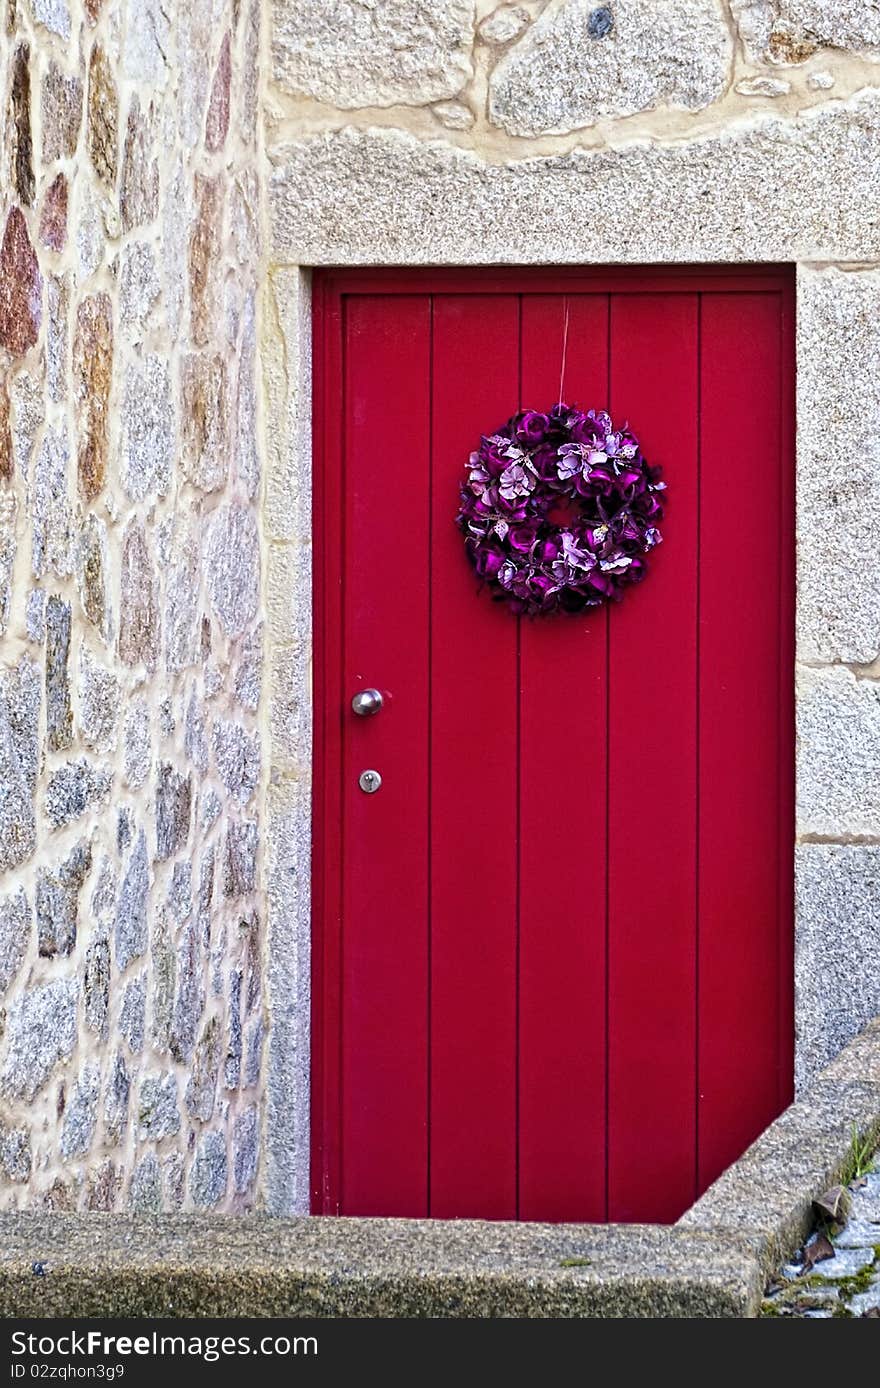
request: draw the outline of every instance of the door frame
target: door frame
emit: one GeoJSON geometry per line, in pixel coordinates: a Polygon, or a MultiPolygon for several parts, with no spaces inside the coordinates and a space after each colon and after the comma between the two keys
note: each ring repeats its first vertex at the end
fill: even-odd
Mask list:
{"type": "MultiPolygon", "coordinates": [[[[601,281],[603,290],[614,293],[683,292],[722,292],[735,281],[735,292],[783,292],[783,329],[790,344],[794,337],[795,299],[794,265],[694,265],[550,267],[535,266],[342,268],[315,271],[311,283],[312,389],[311,444],[312,545],[312,665],[311,964],[309,1113],[309,1201],[312,1214],[336,1214],[333,1192],[339,1190],[340,1122],[341,1021],[338,987],[341,977],[340,842],[333,828],[340,823],[344,691],[342,687],[341,610],[342,580],[336,556],[341,555],[344,488],[342,453],[344,410],[326,411],[328,382],[344,382],[342,322],[345,294],[409,294],[426,292],[426,284],[439,293],[515,294],[527,275],[529,293],[573,293],[601,281]]],[[[794,1068],[795,1035],[785,1024],[794,1012],[794,931],[782,923],[792,921],[795,841],[793,732],[787,773],[780,762],[780,927],[776,944],[780,997],[780,1092],[789,1088],[794,1068]]],[[[783,450],[790,456],[794,445],[795,407],[794,352],[783,354],[782,419],[783,450]]],[[[794,623],[782,661],[793,674],[790,688],[779,682],[780,718],[793,719],[794,623]]],[[[793,608],[794,594],[779,594],[793,608]]],[[[794,524],[795,498],[788,499],[794,524]]]]}

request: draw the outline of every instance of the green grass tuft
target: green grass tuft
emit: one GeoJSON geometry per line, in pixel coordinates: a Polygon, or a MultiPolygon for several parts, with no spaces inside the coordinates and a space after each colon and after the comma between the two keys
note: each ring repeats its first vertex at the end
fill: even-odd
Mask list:
{"type": "Polygon", "coordinates": [[[861,1137],[857,1126],[852,1124],[850,1146],[841,1176],[841,1184],[846,1185],[865,1176],[874,1170],[875,1147],[874,1140],[871,1134],[861,1137]]]}

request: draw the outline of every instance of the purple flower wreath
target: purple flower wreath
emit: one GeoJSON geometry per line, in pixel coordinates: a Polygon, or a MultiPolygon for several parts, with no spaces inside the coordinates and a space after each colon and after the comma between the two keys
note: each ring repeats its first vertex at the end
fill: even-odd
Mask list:
{"type": "Polygon", "coordinates": [[[490,587],[496,600],[504,600],[518,613],[546,615],[560,611],[577,612],[611,599],[619,600],[627,586],[645,577],[647,553],[662,541],[658,525],[663,516],[661,469],[648,465],[629,426],[615,432],[608,412],[586,411],[559,402],[547,414],[527,409],[516,414],[497,433],[482,437],[479,449],[471,454],[456,523],[464,533],[466,550],[480,579],[490,587]]]}

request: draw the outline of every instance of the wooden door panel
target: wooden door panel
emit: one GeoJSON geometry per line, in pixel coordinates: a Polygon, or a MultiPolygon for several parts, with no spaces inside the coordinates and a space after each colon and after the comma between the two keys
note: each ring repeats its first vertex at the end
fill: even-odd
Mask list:
{"type": "Polygon", "coordinates": [[[315,684],[313,1208],[326,1212],[571,1220],[673,1220],[791,1097],[793,617],[792,277],[783,269],[352,271],[315,276],[315,684]],[[459,480],[471,449],[520,405],[547,409],[561,391],[567,399],[628,419],[669,483],[669,509],[648,579],[618,606],[571,619],[519,620],[478,592],[454,523],[459,480]],[[360,721],[349,710],[352,693],[372,684],[386,695],[381,713],[360,721]],[[382,772],[382,790],[365,796],[356,779],[367,766],[382,772]]]}
{"type": "Polygon", "coordinates": [[[650,461],[662,463],[670,497],[663,543],[645,583],[610,613],[609,682],[608,911],[611,924],[608,969],[609,1219],[625,1221],[675,1218],[695,1197],[695,1164],[696,772],[696,663],[698,300],[696,293],[613,295],[611,305],[611,412],[630,420],[650,461]],[[645,1133],[650,1133],[652,1181],[643,1177],[645,1133]]]}
{"type": "MultiPolygon", "coordinates": [[[[519,1215],[525,1219],[606,1219],[606,1011],[605,1000],[606,908],[607,610],[602,608],[568,622],[521,621],[520,697],[519,1014],[519,1215]]],[[[578,398],[604,408],[608,399],[608,295],[524,295],[522,310],[522,402],[543,409],[576,383],[578,398]]]]}
{"type": "Polygon", "coordinates": [[[431,1099],[430,1212],[437,1216],[516,1218],[516,1138],[517,764],[517,623],[498,621],[498,610],[484,601],[473,611],[473,577],[461,560],[461,537],[453,522],[462,467],[487,421],[503,422],[511,400],[518,400],[519,299],[514,295],[439,295],[434,302],[433,516],[431,724],[431,1099]]]}
{"type": "Polygon", "coordinates": [[[700,736],[698,1057],[700,1130],[699,1183],[703,1189],[726,1167],[732,1151],[742,1151],[778,1112],[780,1097],[778,1014],[782,982],[776,944],[780,877],[790,879],[791,799],[768,780],[768,771],[781,756],[792,759],[789,613],[783,613],[784,571],[793,564],[791,533],[780,533],[780,519],[792,511],[783,457],[785,359],[781,346],[782,321],[775,296],[754,293],[710,294],[702,296],[701,455],[708,460],[700,493],[700,736]],[[742,476],[744,421],[748,420],[747,476],[742,476]],[[748,1065],[731,1039],[740,1036],[747,1047],[748,1065]]]}
{"type": "Polygon", "coordinates": [[[428,643],[430,592],[425,537],[429,529],[430,471],[430,305],[424,295],[398,300],[393,317],[379,296],[358,296],[347,301],[345,332],[345,478],[343,535],[345,598],[342,637],[344,738],[342,764],[342,930],[341,1205],[350,1214],[426,1215],[428,1002],[426,906],[428,891],[428,643]],[[357,689],[380,686],[386,700],[380,716],[355,718],[347,706],[357,689]],[[409,524],[402,526],[394,505],[377,504],[377,481],[405,489],[409,524]],[[382,791],[366,796],[357,785],[361,770],[381,768],[382,791]],[[404,460],[388,443],[404,432],[409,439],[404,460]]]}

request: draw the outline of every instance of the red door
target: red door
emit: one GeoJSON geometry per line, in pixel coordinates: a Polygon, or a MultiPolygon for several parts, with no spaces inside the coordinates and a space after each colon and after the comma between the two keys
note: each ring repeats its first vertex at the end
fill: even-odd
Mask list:
{"type": "Polygon", "coordinates": [[[786,269],[339,271],[316,276],[314,976],[313,1209],[325,1213],[598,1221],[673,1221],[792,1097],[793,611],[792,278],[786,269]],[[518,618],[479,591],[454,520],[467,455],[522,405],[545,411],[559,398],[566,316],[565,399],[628,419],[669,486],[664,538],[647,580],[619,605],[574,617],[518,618]],[[356,717],[351,696],[373,686],[384,696],[377,715],[356,717]],[[363,770],[382,776],[375,794],[359,788],[363,770]]]}

